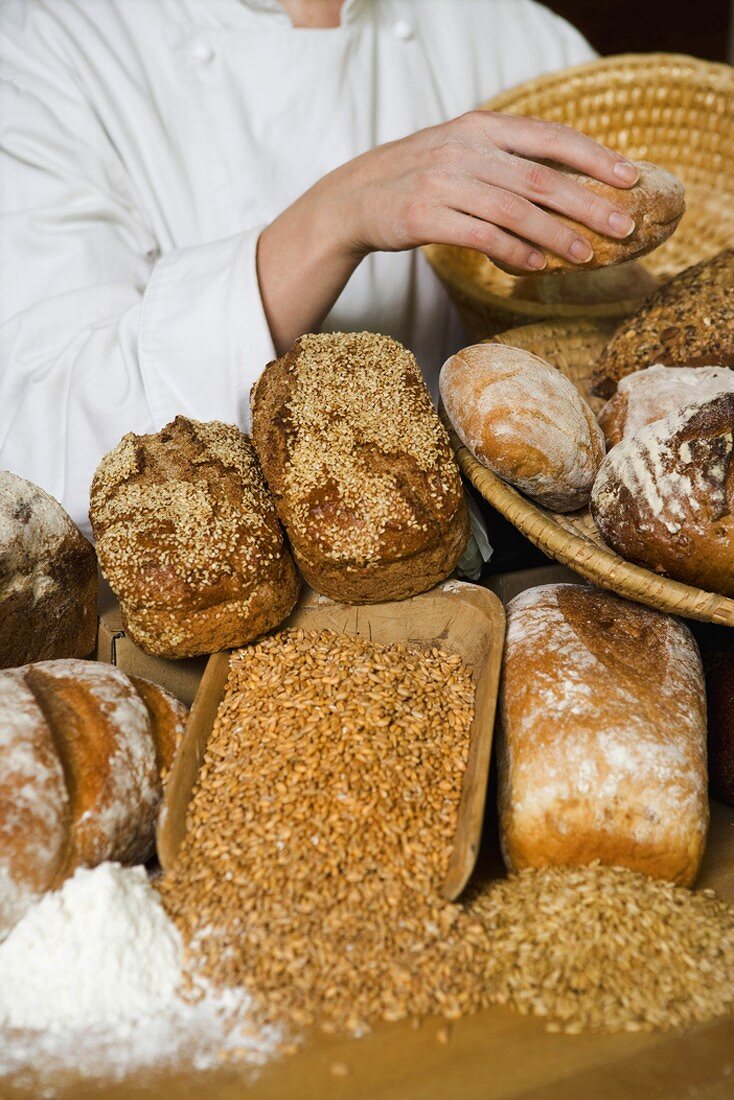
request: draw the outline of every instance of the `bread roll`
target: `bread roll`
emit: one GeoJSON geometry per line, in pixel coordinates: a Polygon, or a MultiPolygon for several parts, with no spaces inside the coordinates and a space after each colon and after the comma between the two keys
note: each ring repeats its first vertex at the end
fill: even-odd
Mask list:
{"type": "Polygon", "coordinates": [[[640,263],[630,262],[611,267],[604,267],[592,270],[586,268],[576,271],[568,271],[562,278],[542,273],[522,276],[514,281],[510,297],[550,305],[600,305],[633,300],[640,304],[660,286],[660,279],[640,263]]]}
{"type": "Polygon", "coordinates": [[[125,628],[132,641],[146,652],[169,658],[191,656],[241,645],[278,625],[293,608],[300,584],[251,442],[234,425],[198,422],[179,417],[155,435],[137,436],[130,433],[102,460],[92,482],[90,514],[101,567],[120,603],[125,628]]]}
{"type": "Polygon", "coordinates": [[[646,426],[614,447],[604,461],[592,491],[591,512],[604,540],[620,555],[673,578],[724,595],[734,595],[734,465],[732,458],[734,423],[734,393],[723,393],[646,426]]]}
{"type": "Polygon", "coordinates": [[[592,393],[607,398],[612,396],[620,379],[636,371],[654,364],[694,367],[708,365],[734,367],[734,249],[727,249],[710,259],[687,269],[663,285],[638,312],[620,323],[600,357],[592,377],[592,393]]]}
{"type": "Polygon", "coordinates": [[[501,698],[502,732],[499,749],[500,818],[502,847],[508,869],[516,871],[528,866],[583,865],[596,860],[686,885],[693,883],[704,851],[708,819],[706,772],[706,707],[701,660],[691,633],[677,620],[596,589],[580,585],[554,584],[527,590],[510,602],[501,698]]]}
{"type": "Polygon", "coordinates": [[[696,403],[723,392],[734,392],[734,370],[724,367],[668,367],[657,364],[629,375],[621,380],[615,394],[599,413],[599,423],[604,433],[608,450],[624,438],[635,434],[643,427],[682,409],[687,405],[696,403]]]}
{"type": "Polygon", "coordinates": [[[54,887],[79,865],[93,866],[105,860],[142,863],[153,853],[155,824],[162,793],[161,769],[170,768],[171,752],[182,736],[187,711],[163,689],[144,680],[134,683],[114,666],[72,659],[34,664],[0,673],[0,938],[43,891],[54,887]]]}
{"type": "MultiPolygon", "coordinates": [[[[663,168],[646,162],[635,162],[640,174],[638,181],[631,189],[618,188],[562,165],[552,165],[556,170],[576,181],[595,195],[608,199],[629,214],[635,222],[635,228],[629,237],[622,240],[601,234],[564,215],[554,214],[556,218],[586,238],[594,250],[594,254],[586,264],[579,265],[546,249],[540,249],[546,259],[546,265],[541,274],[577,272],[581,266],[585,271],[634,260],[650,252],[669,238],[676,228],[685,210],[684,187],[679,179],[663,168]]],[[[527,276],[527,271],[496,261],[499,267],[511,274],[527,276]]]]}
{"type": "Polygon", "coordinates": [[[93,651],[96,639],[98,578],[94,549],[58,502],[41,488],[8,471],[0,471],[0,668],[15,667],[34,660],[67,657],[85,657],[93,651]]]}
{"type": "Polygon", "coordinates": [[[412,354],[391,338],[366,332],[302,336],[285,356],[269,364],[251,392],[253,440],[300,570],[313,589],[337,600],[365,603],[406,598],[433,586],[452,572],[468,540],[468,516],[456,461],[412,354]]]}
{"type": "Polygon", "coordinates": [[[593,413],[574,385],[559,371],[532,353],[501,344],[487,343],[467,347],[447,360],[440,373],[440,391],[443,405],[459,437],[478,461],[545,507],[559,512],[582,508],[588,501],[591,488],[604,455],[603,437],[593,413]]]}

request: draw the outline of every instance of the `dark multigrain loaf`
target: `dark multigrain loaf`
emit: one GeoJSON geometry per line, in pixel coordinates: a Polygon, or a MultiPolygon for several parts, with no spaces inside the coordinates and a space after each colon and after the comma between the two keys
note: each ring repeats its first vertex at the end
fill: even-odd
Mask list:
{"type": "Polygon", "coordinates": [[[41,488],[8,471],[0,471],[0,668],[18,666],[35,660],[86,656],[93,650],[96,636],[97,610],[97,568],[94,550],[59,503],[41,488]]]}
{"type": "Polygon", "coordinates": [[[734,595],[734,393],[723,393],[651,423],[613,447],[602,464],[591,494],[591,513],[605,541],[622,556],[678,580],[724,595],[734,595]]]}
{"type": "Polygon", "coordinates": [[[734,249],[726,249],[710,259],[686,270],[661,287],[643,308],[620,324],[601,355],[592,379],[592,393],[608,398],[612,396],[620,379],[633,372],[657,364],[672,366],[734,366],[734,249]]]}
{"type": "Polygon", "coordinates": [[[120,603],[126,629],[132,640],[148,653],[175,658],[216,651],[245,643],[282,622],[297,598],[299,581],[251,441],[232,425],[217,422],[203,423],[179,417],[156,434],[139,436],[130,433],[101,461],[92,483],[90,513],[100,564],[120,603]]]}
{"type": "Polygon", "coordinates": [[[453,570],[468,539],[468,519],[458,468],[413,356],[392,338],[369,333],[338,333],[302,336],[285,356],[269,364],[252,392],[253,439],[300,570],[314,589],[335,599],[362,603],[405,598],[434,586],[453,570]]]}

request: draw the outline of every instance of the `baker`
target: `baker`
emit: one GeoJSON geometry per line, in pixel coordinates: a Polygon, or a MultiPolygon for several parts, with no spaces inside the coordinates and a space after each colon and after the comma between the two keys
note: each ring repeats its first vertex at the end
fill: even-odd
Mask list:
{"type": "Polygon", "coordinates": [[[439,366],[465,340],[448,299],[416,247],[429,241],[469,246],[527,271],[542,269],[541,246],[581,263],[591,255],[588,241],[552,216],[559,211],[611,237],[626,237],[634,223],[615,203],[596,197],[538,160],[559,161],[621,188],[634,184],[637,170],[618,155],[572,130],[540,121],[471,110],[504,87],[592,58],[593,50],[572,27],[531,0],[43,0],[4,0],[0,14],[2,253],[0,257],[0,464],[50,490],[85,527],[91,473],[125,431],[152,432],[178,414],[249,425],[248,392],[265,365],[307,330],[371,330],[391,334],[414,351],[434,395],[439,366]]]}

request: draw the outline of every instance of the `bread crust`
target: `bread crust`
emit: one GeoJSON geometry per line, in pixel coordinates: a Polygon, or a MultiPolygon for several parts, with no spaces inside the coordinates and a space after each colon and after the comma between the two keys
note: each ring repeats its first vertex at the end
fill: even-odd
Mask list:
{"type": "Polygon", "coordinates": [[[452,572],[468,539],[468,517],[456,461],[412,355],[390,338],[368,333],[336,333],[301,337],[285,356],[269,364],[253,389],[251,401],[254,443],[300,570],[314,589],[334,599],[362,603],[406,598],[433,586],[452,572]]]}
{"type": "Polygon", "coordinates": [[[130,433],[102,460],[93,480],[90,511],[101,567],[120,602],[124,625],[133,641],[147,652],[169,658],[186,657],[241,645],[279,624],[291,610],[299,592],[299,580],[251,441],[233,425],[197,422],[179,416],[158,433],[141,437],[130,433]]]}
{"type": "Polygon", "coordinates": [[[591,408],[568,379],[543,359],[529,352],[501,344],[484,343],[465,348],[446,360],[439,378],[442,403],[459,437],[479,462],[547,508],[557,511],[571,511],[584,507],[605,452],[602,434],[591,408]]]}
{"type": "Polygon", "coordinates": [[[8,471],[0,471],[0,668],[16,667],[35,660],[87,656],[93,651],[96,639],[98,574],[94,549],[58,502],[41,488],[8,471]]]}
{"type": "Polygon", "coordinates": [[[604,540],[620,555],[680,581],[727,596],[734,595],[734,393],[723,393],[646,426],[614,447],[603,463],[591,494],[591,512],[604,540]]]}
{"type": "Polygon", "coordinates": [[[592,377],[592,394],[608,398],[612,396],[621,378],[633,372],[655,364],[695,367],[712,365],[734,367],[734,248],[724,250],[712,258],[688,268],[663,285],[640,310],[620,323],[600,357],[592,377]]]}
{"type": "Polygon", "coordinates": [[[706,770],[706,706],[701,660],[691,633],[677,620],[588,586],[553,584],[525,591],[509,603],[501,701],[502,731],[499,756],[501,840],[506,863],[513,872],[529,866],[584,865],[596,859],[688,886],[694,881],[704,850],[708,821],[706,770]]]}
{"type": "MultiPolygon", "coordinates": [[[[618,188],[558,164],[552,165],[556,170],[581,184],[587,190],[614,203],[630,215],[635,223],[635,228],[628,238],[619,239],[603,235],[568,217],[554,212],[554,217],[589,240],[595,253],[586,264],[579,264],[545,249],[540,249],[546,260],[542,275],[593,270],[638,259],[655,249],[673,234],[685,211],[684,188],[680,180],[667,170],[648,162],[635,162],[640,174],[638,181],[631,189],[618,188]]],[[[495,260],[498,267],[513,275],[527,276],[527,271],[495,260]]]]}

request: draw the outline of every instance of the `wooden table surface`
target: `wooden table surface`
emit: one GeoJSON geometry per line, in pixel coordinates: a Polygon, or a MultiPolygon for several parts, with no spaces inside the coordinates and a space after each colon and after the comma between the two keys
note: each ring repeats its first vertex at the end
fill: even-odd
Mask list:
{"type": "MultiPolygon", "coordinates": [[[[249,1100],[593,1100],[647,1100],[650,1096],[672,1100],[729,1100],[734,1097],[734,1015],[702,1026],[682,1035],[666,1033],[565,1036],[548,1033],[540,1022],[497,1006],[451,1024],[446,1044],[437,1037],[446,1024],[431,1018],[415,1030],[409,1023],[384,1025],[360,1040],[310,1036],[297,1053],[245,1074],[230,1070],[204,1074],[147,1074],[103,1087],[104,1100],[146,1096],[158,1100],[230,1100],[244,1096],[249,1100]],[[346,1076],[335,1076],[331,1068],[338,1062],[348,1069],[346,1076]]],[[[734,811],[712,803],[712,824],[706,859],[697,886],[712,886],[721,896],[734,901],[734,811]]],[[[66,1100],[85,1100],[102,1094],[90,1085],[76,1082],[59,1093],[66,1100]]],[[[0,1083],[0,1096],[30,1098],[35,1092],[12,1090],[0,1083]]]]}

